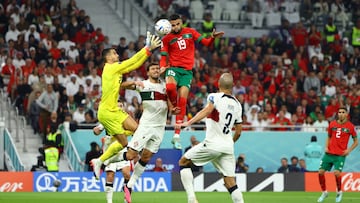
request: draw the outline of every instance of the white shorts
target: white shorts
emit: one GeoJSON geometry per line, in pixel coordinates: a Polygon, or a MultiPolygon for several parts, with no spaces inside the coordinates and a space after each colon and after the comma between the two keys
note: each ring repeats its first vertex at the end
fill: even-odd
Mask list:
{"type": "Polygon", "coordinates": [[[140,124],[134,134],[131,140],[128,144],[128,148],[129,147],[139,152],[144,148],[148,150],[153,153],[157,153],[160,147],[161,142],[162,142],[165,131],[165,127],[163,126],[159,127],[155,127],[143,126],[140,124]]]}
{"type": "Polygon", "coordinates": [[[130,161],[121,161],[119,162],[111,163],[105,167],[105,171],[110,171],[115,172],[124,168],[125,167],[129,166],[130,168],[130,161]]]}
{"type": "Polygon", "coordinates": [[[211,162],[217,170],[220,173],[224,176],[231,177],[235,177],[235,158],[234,154],[228,154],[220,152],[207,148],[205,144],[202,142],[189,149],[184,155],[185,159],[189,159],[197,166],[203,166],[208,163],[211,162]]]}

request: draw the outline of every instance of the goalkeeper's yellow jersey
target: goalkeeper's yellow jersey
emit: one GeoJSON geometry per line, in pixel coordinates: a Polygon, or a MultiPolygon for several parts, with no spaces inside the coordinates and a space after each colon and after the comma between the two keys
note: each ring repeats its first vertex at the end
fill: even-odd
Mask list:
{"type": "Polygon", "coordinates": [[[102,92],[101,101],[99,107],[99,111],[118,111],[119,109],[117,102],[118,101],[120,85],[121,85],[122,81],[123,74],[130,72],[134,70],[143,64],[147,60],[151,53],[147,48],[144,48],[141,50],[132,57],[120,63],[112,63],[114,64],[105,63],[102,74],[102,92]]]}

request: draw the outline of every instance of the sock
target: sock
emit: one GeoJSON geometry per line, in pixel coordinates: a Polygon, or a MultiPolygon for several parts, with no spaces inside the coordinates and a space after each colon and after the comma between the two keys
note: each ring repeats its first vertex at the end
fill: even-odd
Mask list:
{"type": "Polygon", "coordinates": [[[322,190],[322,191],[326,191],[326,186],[325,175],[324,174],[322,175],[319,174],[318,176],[320,185],[322,190]]]}
{"type": "Polygon", "coordinates": [[[124,180],[123,191],[125,191],[124,188],[127,187],[131,195],[132,191],[132,188],[128,186],[128,184],[129,180],[126,179],[124,180]]]}
{"type": "Polygon", "coordinates": [[[145,170],[146,163],[144,162],[140,159],[135,165],[134,170],[127,185],[129,188],[133,188],[133,186],[134,186],[136,182],[145,170]]]}
{"type": "Polygon", "coordinates": [[[166,84],[166,92],[169,99],[172,105],[175,107],[177,106],[177,88],[176,84],[172,83],[168,83],[170,84],[166,84]]]}
{"type": "Polygon", "coordinates": [[[342,176],[340,175],[335,177],[336,179],[337,192],[340,192],[342,190],[342,186],[341,182],[342,180],[342,176]]]}
{"type": "Polygon", "coordinates": [[[228,189],[229,192],[234,203],[242,203],[244,202],[242,192],[239,190],[237,185],[234,186],[228,189]]]}
{"type": "Polygon", "coordinates": [[[122,148],[123,150],[123,147],[118,141],[114,141],[116,142],[113,142],[103,154],[99,157],[100,161],[104,162],[106,160],[118,153],[122,148]]]}
{"type": "MultiPolygon", "coordinates": [[[[186,115],[186,110],[187,98],[183,97],[180,97],[179,100],[179,104],[180,112],[177,116],[176,114],[176,123],[182,123],[184,119],[185,113],[186,115]]],[[[180,134],[181,129],[176,129],[175,132],[175,134],[180,134]]]]}
{"type": "Polygon", "coordinates": [[[181,180],[184,188],[187,194],[189,202],[191,200],[192,200],[196,199],[194,190],[193,181],[193,174],[190,168],[183,168],[180,172],[181,180]]]}
{"type": "Polygon", "coordinates": [[[110,183],[106,182],[105,189],[105,191],[107,203],[112,203],[113,195],[113,183],[110,183]]]}

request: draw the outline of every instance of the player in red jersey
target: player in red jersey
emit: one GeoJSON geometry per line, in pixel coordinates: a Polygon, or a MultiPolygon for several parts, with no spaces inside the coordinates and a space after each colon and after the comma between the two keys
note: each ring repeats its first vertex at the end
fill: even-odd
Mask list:
{"type": "MultiPolygon", "coordinates": [[[[182,27],[183,22],[180,15],[174,14],[169,17],[169,20],[172,26],[172,31],[163,37],[162,42],[160,65],[161,69],[161,73],[165,72],[166,82],[166,91],[169,98],[174,107],[173,111],[179,110],[176,116],[176,123],[182,123],[186,112],[187,99],[193,75],[192,69],[194,65],[195,42],[199,42],[205,46],[209,46],[213,43],[215,38],[219,38],[223,36],[224,32],[216,32],[214,29],[210,38],[205,38],[198,32],[194,29],[186,27],[182,27]]],[[[176,149],[181,149],[180,138],[180,129],[175,129],[175,133],[172,142],[176,149]]]]}
{"type": "Polygon", "coordinates": [[[322,159],[320,163],[319,176],[319,181],[322,191],[322,195],[319,197],[318,202],[322,202],[328,196],[328,192],[326,191],[325,176],[324,177],[325,171],[330,171],[334,165],[334,173],[336,180],[337,189],[336,202],[341,202],[342,197],[341,184],[341,172],[343,168],[346,156],[355,148],[358,144],[357,134],[354,126],[351,122],[347,120],[348,116],[347,108],[343,107],[339,107],[337,114],[337,120],[330,122],[328,129],[328,137],[326,141],[325,148],[325,154],[322,159]],[[353,142],[349,149],[347,148],[350,136],[352,136],[353,142]]]}

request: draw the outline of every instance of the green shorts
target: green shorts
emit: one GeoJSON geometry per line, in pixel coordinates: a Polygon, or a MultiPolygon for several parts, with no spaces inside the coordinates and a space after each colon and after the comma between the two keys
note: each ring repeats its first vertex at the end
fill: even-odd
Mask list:
{"type": "Polygon", "coordinates": [[[345,158],[347,157],[343,156],[328,154],[326,153],[323,157],[320,163],[320,169],[322,169],[326,171],[330,171],[334,165],[334,170],[342,171],[345,162],[345,158]]]}
{"type": "Polygon", "coordinates": [[[186,70],[182,68],[176,67],[169,67],[171,68],[167,68],[166,71],[165,75],[166,77],[170,76],[174,78],[175,79],[177,83],[177,87],[187,86],[190,90],[191,83],[193,78],[193,74],[192,70],[186,70]]]}

